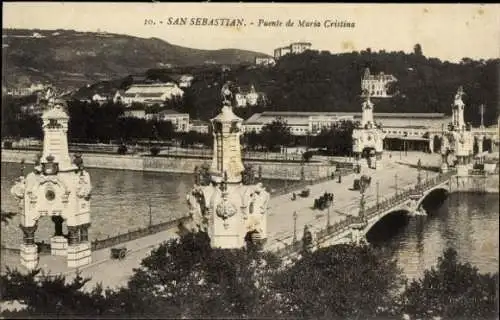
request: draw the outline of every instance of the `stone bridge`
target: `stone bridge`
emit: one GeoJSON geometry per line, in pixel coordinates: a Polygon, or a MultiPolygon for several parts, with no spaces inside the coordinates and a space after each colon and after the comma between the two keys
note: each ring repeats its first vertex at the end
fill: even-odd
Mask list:
{"type": "MultiPolygon", "coordinates": [[[[311,251],[321,247],[325,247],[338,244],[354,242],[359,243],[365,241],[365,237],[372,227],[386,216],[396,212],[413,215],[426,215],[421,206],[424,200],[431,194],[439,190],[449,193],[451,179],[455,174],[455,172],[449,172],[431,179],[423,181],[419,184],[403,190],[393,197],[386,200],[366,209],[357,216],[347,215],[347,218],[317,232],[313,237],[313,242],[310,246],[311,251]]],[[[280,257],[295,257],[303,248],[303,244],[302,240],[298,240],[275,251],[280,257]]]]}

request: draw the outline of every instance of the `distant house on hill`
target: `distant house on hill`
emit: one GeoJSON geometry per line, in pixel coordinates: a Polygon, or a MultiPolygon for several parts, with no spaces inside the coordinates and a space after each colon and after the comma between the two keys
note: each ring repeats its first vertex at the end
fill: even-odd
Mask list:
{"type": "Polygon", "coordinates": [[[276,62],[274,58],[270,57],[256,57],[255,60],[255,65],[262,66],[267,66],[265,67],[273,66],[277,63],[276,62]]]}
{"type": "Polygon", "coordinates": [[[174,110],[170,109],[166,109],[157,113],[155,117],[158,121],[168,121],[172,123],[175,131],[178,132],[188,132],[189,130],[189,114],[185,113],[180,113],[174,110]]]}
{"type": "Polygon", "coordinates": [[[28,96],[36,93],[45,90],[46,86],[44,84],[40,83],[33,83],[28,87],[16,87],[8,89],[7,90],[7,95],[16,96],[28,96]]]}
{"type": "Polygon", "coordinates": [[[249,106],[254,106],[258,105],[259,101],[259,99],[261,99],[265,100],[265,96],[264,93],[256,91],[254,85],[251,85],[249,88],[244,86],[242,86],[238,87],[238,92],[235,94],[236,106],[237,107],[241,108],[249,106]]]}
{"type": "Polygon", "coordinates": [[[289,45],[284,47],[276,48],[274,51],[274,56],[275,60],[279,59],[287,54],[300,54],[306,51],[311,49],[312,44],[308,42],[294,42],[289,45]]]}
{"type": "Polygon", "coordinates": [[[147,117],[147,115],[145,109],[141,107],[141,108],[132,107],[125,110],[123,116],[125,118],[131,118],[146,119],[147,117]]]}
{"type": "Polygon", "coordinates": [[[381,72],[377,75],[371,74],[369,68],[366,68],[361,82],[361,86],[362,92],[368,92],[372,97],[379,98],[383,98],[392,97],[387,92],[389,84],[397,81],[397,78],[392,75],[381,72]]]}
{"type": "Polygon", "coordinates": [[[193,119],[195,120],[191,120],[189,126],[189,131],[192,131],[200,133],[208,133],[209,131],[209,122],[193,119]]]}
{"type": "Polygon", "coordinates": [[[88,85],[79,89],[73,96],[74,99],[84,102],[94,102],[102,105],[108,102],[113,101],[114,94],[117,89],[117,85],[110,81],[102,81],[92,85],[88,85]]]}
{"type": "Polygon", "coordinates": [[[182,89],[180,89],[178,85],[172,82],[167,83],[141,84],[134,84],[131,86],[124,92],[117,90],[113,98],[114,101],[120,101],[126,105],[130,105],[133,103],[140,103],[146,105],[163,104],[167,100],[173,99],[175,97],[182,97],[184,93],[182,89]]]}
{"type": "Polygon", "coordinates": [[[194,81],[194,76],[193,76],[189,74],[184,74],[186,75],[182,75],[179,81],[179,87],[184,88],[190,87],[192,83],[193,79],[194,81]]]}

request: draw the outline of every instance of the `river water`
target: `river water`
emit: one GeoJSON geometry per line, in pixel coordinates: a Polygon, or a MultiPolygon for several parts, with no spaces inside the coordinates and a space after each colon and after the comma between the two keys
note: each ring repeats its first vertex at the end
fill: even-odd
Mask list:
{"type": "MultiPolygon", "coordinates": [[[[450,247],[457,249],[460,260],[475,265],[482,272],[498,272],[499,252],[499,216],[498,212],[499,202],[498,194],[452,194],[448,197],[437,197],[430,200],[428,216],[410,217],[394,216],[375,226],[369,234],[368,239],[373,245],[384,247],[391,251],[406,275],[411,278],[421,276],[424,270],[434,265],[445,248],[450,247]]],[[[92,226],[89,230],[89,238],[94,239],[114,235],[148,225],[150,208],[153,223],[167,221],[186,214],[187,209],[185,195],[193,185],[192,175],[164,173],[98,169],[89,169],[93,187],[91,205],[92,226]]],[[[16,211],[17,204],[9,191],[15,178],[19,175],[20,164],[8,163],[1,163],[1,191],[2,211],[16,211]]],[[[15,216],[8,225],[2,224],[1,244],[11,247],[18,247],[22,240],[22,234],[19,228],[19,217],[15,216]]],[[[48,240],[53,231],[53,224],[49,218],[40,219],[35,241],[48,240]]],[[[284,181],[268,180],[264,184],[270,189],[280,188],[284,181]]],[[[27,173],[33,166],[26,167],[27,173]]]]}

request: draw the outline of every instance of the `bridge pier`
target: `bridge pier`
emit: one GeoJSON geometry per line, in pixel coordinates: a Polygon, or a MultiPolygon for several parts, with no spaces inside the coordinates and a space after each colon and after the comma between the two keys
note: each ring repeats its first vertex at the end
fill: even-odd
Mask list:
{"type": "Polygon", "coordinates": [[[366,238],[365,234],[364,229],[366,226],[366,222],[362,222],[364,223],[356,223],[351,225],[351,228],[352,242],[358,245],[366,243],[366,238]]]}

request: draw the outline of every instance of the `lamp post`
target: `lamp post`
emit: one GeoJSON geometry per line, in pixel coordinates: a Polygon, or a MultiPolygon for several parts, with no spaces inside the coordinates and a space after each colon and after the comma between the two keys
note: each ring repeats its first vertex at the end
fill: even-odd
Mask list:
{"type": "Polygon", "coordinates": [[[379,208],[379,181],[377,181],[376,184],[376,197],[377,211],[379,208]]]}
{"type": "Polygon", "coordinates": [[[148,228],[151,228],[152,224],[152,212],[151,199],[150,197],[148,202],[149,212],[149,223],[148,228]]]}
{"type": "Polygon", "coordinates": [[[332,204],[332,201],[329,201],[328,204],[327,220],[327,230],[330,230],[331,226],[330,219],[330,208],[332,204]]]}
{"type": "Polygon", "coordinates": [[[297,232],[296,227],[297,217],[297,213],[298,212],[294,211],[293,216],[294,221],[293,238],[293,240],[294,244],[297,240],[297,232]]]}
{"type": "Polygon", "coordinates": [[[417,176],[417,187],[420,187],[421,183],[421,159],[418,159],[417,166],[418,175],[417,176]]]}
{"type": "Polygon", "coordinates": [[[395,186],[396,196],[398,193],[398,186],[397,182],[398,178],[398,174],[396,172],[395,177],[395,186]]]}

